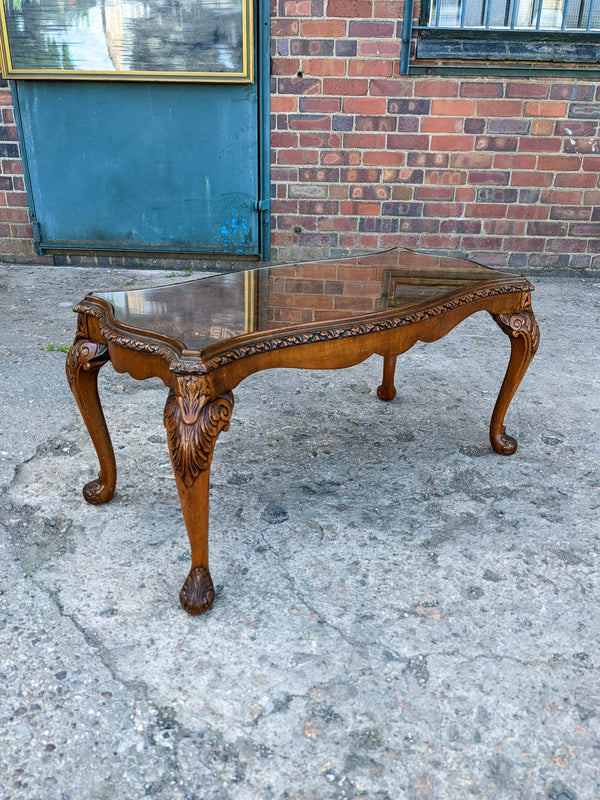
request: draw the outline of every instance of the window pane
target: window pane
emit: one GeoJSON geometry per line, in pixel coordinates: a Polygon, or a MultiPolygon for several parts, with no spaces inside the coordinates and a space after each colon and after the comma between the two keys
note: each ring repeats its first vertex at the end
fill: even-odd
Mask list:
{"type": "Polygon", "coordinates": [[[574,30],[600,30],[600,0],[432,0],[429,26],[445,28],[496,28],[530,30],[574,30]]]}

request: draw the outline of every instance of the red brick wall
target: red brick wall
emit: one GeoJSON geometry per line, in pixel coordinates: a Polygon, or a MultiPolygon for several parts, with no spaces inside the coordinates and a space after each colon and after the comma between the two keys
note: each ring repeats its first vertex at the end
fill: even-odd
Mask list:
{"type": "Polygon", "coordinates": [[[33,234],[30,222],[27,196],[23,176],[23,167],[20,156],[17,132],[14,117],[11,91],[6,81],[0,80],[0,260],[24,263],[44,262],[48,263],[51,259],[39,257],[34,253],[33,234]]]}
{"type": "Polygon", "coordinates": [[[272,109],[273,258],[302,260],[395,246],[445,251],[495,265],[517,268],[557,267],[600,268],[600,142],[597,137],[600,112],[600,89],[593,81],[399,76],[402,3],[383,0],[274,0],[272,24],[272,109]]]}
{"type": "MultiPolygon", "coordinates": [[[[432,77],[398,76],[403,3],[399,0],[272,0],[272,243],[274,260],[311,259],[395,246],[442,251],[512,268],[564,267],[600,269],[600,143],[598,136],[600,87],[587,80],[432,77]]],[[[34,254],[10,92],[4,81],[0,86],[0,260],[52,262],[34,254]]]]}

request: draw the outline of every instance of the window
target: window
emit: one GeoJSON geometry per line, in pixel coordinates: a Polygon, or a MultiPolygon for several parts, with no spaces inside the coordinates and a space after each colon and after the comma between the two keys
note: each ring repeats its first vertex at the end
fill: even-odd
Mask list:
{"type": "MultiPolygon", "coordinates": [[[[413,37],[416,33],[416,58],[411,63],[411,68],[430,60],[428,71],[472,71],[480,68],[472,66],[473,61],[487,62],[529,61],[532,70],[544,63],[544,71],[565,71],[569,65],[585,64],[591,66],[600,64],[600,0],[422,0],[418,25],[413,26],[413,37]],[[464,62],[471,62],[470,68],[464,68],[464,62]]],[[[408,72],[408,55],[405,53],[405,65],[408,72]]],[[[404,36],[405,46],[408,36],[404,36]]]]}
{"type": "Polygon", "coordinates": [[[449,28],[463,30],[488,30],[492,29],[510,31],[547,31],[600,32],[600,0],[432,0],[430,7],[428,24],[430,28],[442,29],[449,28]]]}

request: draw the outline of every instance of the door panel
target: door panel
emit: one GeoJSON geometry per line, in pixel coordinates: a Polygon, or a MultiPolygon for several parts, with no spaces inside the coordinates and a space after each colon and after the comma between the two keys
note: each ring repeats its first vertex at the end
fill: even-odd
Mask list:
{"type": "Polygon", "coordinates": [[[260,251],[259,218],[259,148],[257,84],[195,84],[78,82],[32,80],[16,82],[16,94],[33,214],[39,225],[43,252],[78,250],[211,253],[258,255],[260,251]]]}

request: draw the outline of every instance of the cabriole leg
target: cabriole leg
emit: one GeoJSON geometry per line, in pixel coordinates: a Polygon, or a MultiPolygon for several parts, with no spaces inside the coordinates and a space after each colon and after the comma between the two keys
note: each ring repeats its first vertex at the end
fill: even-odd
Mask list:
{"type": "Polygon", "coordinates": [[[384,401],[392,401],[396,395],[396,390],[394,384],[394,379],[397,356],[384,356],[383,363],[383,375],[382,384],[378,387],[377,392],[378,397],[384,401]]]}
{"type": "Polygon", "coordinates": [[[206,379],[202,376],[186,376],[178,378],[177,391],[170,390],[165,407],[164,416],[171,459],[191,550],[191,569],[180,593],[181,606],[190,614],[197,615],[209,610],[214,602],[215,592],[209,569],[208,553],[209,497],[209,481],[210,467],[215,443],[220,431],[228,429],[233,407],[233,397],[231,393],[212,398],[206,379]]]}
{"type": "Polygon", "coordinates": [[[492,315],[499,327],[510,337],[511,347],[511,355],[507,370],[492,416],[490,427],[490,441],[495,451],[501,454],[510,455],[517,450],[517,441],[506,433],[504,426],[504,418],[509,405],[526,371],[538,348],[540,335],[538,326],[531,307],[527,307],[522,311],[510,314],[492,315]]]}
{"type": "Polygon", "coordinates": [[[105,420],[97,388],[98,371],[109,359],[108,347],[104,344],[82,338],[77,338],[67,356],[66,369],[67,379],[95,448],[100,463],[100,471],[97,479],[86,484],[83,489],[83,495],[88,503],[97,504],[110,500],[114,494],[116,483],[116,466],[113,447],[105,420]]]}

